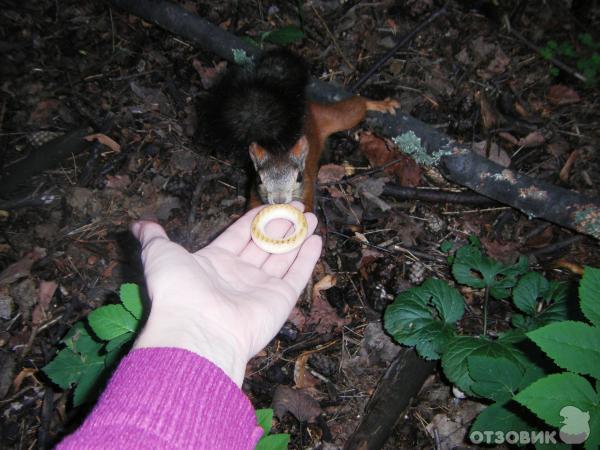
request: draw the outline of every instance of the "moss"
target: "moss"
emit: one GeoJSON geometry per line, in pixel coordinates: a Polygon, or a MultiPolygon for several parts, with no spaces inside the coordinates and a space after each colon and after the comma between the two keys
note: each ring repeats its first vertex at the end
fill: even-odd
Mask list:
{"type": "Polygon", "coordinates": [[[406,154],[410,156],[419,164],[427,166],[437,166],[442,156],[452,155],[450,150],[440,150],[429,154],[421,144],[421,140],[413,131],[409,131],[393,138],[393,142],[406,154]]]}

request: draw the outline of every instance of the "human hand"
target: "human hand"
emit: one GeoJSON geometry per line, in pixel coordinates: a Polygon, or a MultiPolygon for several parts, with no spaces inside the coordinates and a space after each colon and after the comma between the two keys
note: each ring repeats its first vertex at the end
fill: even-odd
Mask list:
{"type": "MultiPolygon", "coordinates": [[[[152,304],[148,321],[134,344],[134,348],[157,347],[171,347],[184,348],[208,359],[227,373],[241,387],[248,360],[269,343],[284,323],[309,279],[321,251],[321,237],[312,235],[318,222],[314,214],[306,213],[310,236],[300,248],[286,254],[272,255],[258,248],[250,239],[251,221],[262,208],[258,207],[248,212],[206,247],[194,253],[189,252],[179,245],[170,241],[162,227],[156,223],[144,221],[134,223],[130,229],[142,245],[142,258],[148,291],[152,304]]],[[[267,225],[267,233],[277,239],[290,232],[291,224],[283,220],[275,220],[267,225]]],[[[304,205],[293,201],[294,206],[303,211],[304,205]]]]}

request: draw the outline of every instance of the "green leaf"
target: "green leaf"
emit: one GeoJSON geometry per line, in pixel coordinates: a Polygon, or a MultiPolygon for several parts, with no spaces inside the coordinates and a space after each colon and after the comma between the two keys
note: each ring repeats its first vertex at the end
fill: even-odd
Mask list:
{"type": "Polygon", "coordinates": [[[453,245],[452,241],[447,240],[443,242],[442,243],[440,246],[440,250],[444,253],[449,253],[452,249],[453,245]]]}
{"type": "Polygon", "coordinates": [[[268,435],[272,427],[273,414],[273,410],[269,408],[261,409],[256,410],[257,421],[259,425],[264,431],[264,436],[268,435]]]}
{"type": "Polygon", "coordinates": [[[513,298],[515,303],[526,315],[514,314],[511,320],[512,325],[516,328],[526,332],[556,321],[563,321],[568,319],[569,313],[567,298],[567,284],[562,282],[554,281],[547,282],[544,278],[535,273],[531,272],[522,277],[513,291],[513,298]]]}
{"type": "Polygon", "coordinates": [[[90,326],[99,338],[106,340],[111,340],[120,335],[130,332],[134,332],[137,328],[138,322],[133,315],[128,312],[122,305],[108,305],[99,308],[89,314],[88,319],[90,326]]]}
{"type": "Polygon", "coordinates": [[[481,412],[473,423],[469,432],[469,437],[475,436],[479,438],[483,437],[483,442],[479,439],[473,439],[473,442],[478,443],[495,444],[495,434],[490,435],[488,431],[500,432],[504,435],[510,431],[514,431],[518,432],[523,431],[538,431],[523,419],[516,411],[521,406],[513,404],[514,402],[504,403],[494,403],[481,412]],[[482,433],[478,437],[475,433],[482,433]]]}
{"type": "Polygon", "coordinates": [[[134,335],[133,333],[125,333],[113,339],[108,342],[105,348],[106,352],[110,353],[119,349],[125,344],[133,339],[134,335]]]}
{"type": "Polygon", "coordinates": [[[531,384],[539,379],[543,378],[546,374],[544,369],[530,361],[529,360],[525,367],[525,372],[522,378],[517,390],[520,391],[531,384]]]}
{"type": "Polygon", "coordinates": [[[525,272],[527,268],[527,261],[525,257],[520,257],[519,261],[513,265],[505,265],[482,254],[480,249],[472,245],[461,247],[457,252],[452,268],[453,275],[458,282],[476,288],[489,288],[491,294],[494,298],[501,299],[507,298],[510,294],[510,290],[516,283],[517,277],[525,272]]]}
{"type": "Polygon", "coordinates": [[[559,53],[565,56],[572,58],[576,57],[576,55],[575,51],[573,47],[570,43],[565,41],[566,42],[561,43],[560,47],[559,48],[559,53]]]}
{"type": "Polygon", "coordinates": [[[600,328],[590,326],[582,322],[567,321],[553,323],[526,334],[532,340],[559,366],[570,371],[591,375],[596,378],[600,378],[600,328]]]}
{"type": "Polygon", "coordinates": [[[600,268],[585,267],[583,276],[579,286],[579,293],[581,310],[589,321],[596,326],[600,328],[600,268]]]}
{"type": "Polygon", "coordinates": [[[91,400],[91,394],[93,394],[98,386],[99,381],[102,376],[105,369],[104,358],[96,354],[91,360],[88,360],[88,365],[77,382],[77,386],[74,393],[73,400],[73,406],[76,407],[90,400],[91,400]]]}
{"type": "Polygon", "coordinates": [[[76,353],[85,354],[96,354],[102,349],[103,344],[92,337],[89,333],[83,322],[76,322],[61,341],[69,349],[76,353]]]}
{"type": "Polygon", "coordinates": [[[298,28],[294,26],[286,26],[269,32],[263,33],[262,40],[265,41],[280,45],[288,45],[296,42],[304,38],[304,33],[298,28]]]}
{"type": "Polygon", "coordinates": [[[468,369],[469,375],[474,381],[470,388],[478,395],[499,402],[504,402],[509,400],[516,392],[520,384],[523,377],[523,370],[514,362],[502,357],[492,357],[481,355],[468,356],[468,369]]]}
{"type": "Polygon", "coordinates": [[[67,348],[60,351],[53,360],[42,369],[45,374],[57,385],[64,389],[68,389],[72,384],[77,382],[81,376],[84,370],[84,365],[81,356],[67,348]]]}
{"type": "Polygon", "coordinates": [[[566,372],[559,374],[552,374],[536,381],[515,396],[515,400],[530,410],[537,416],[551,426],[560,427],[562,420],[560,412],[565,406],[574,406],[593,415],[600,414],[600,407],[598,403],[597,393],[586,379],[576,374],[566,372]]]}
{"type": "Polygon", "coordinates": [[[399,343],[409,346],[415,346],[418,353],[426,359],[438,359],[445,345],[454,334],[454,323],[460,319],[464,312],[464,302],[458,291],[448,286],[445,282],[435,279],[428,279],[422,286],[402,292],[386,310],[384,317],[385,328],[399,343]]]}
{"type": "Polygon", "coordinates": [[[121,301],[126,309],[138,320],[141,318],[143,311],[143,305],[141,297],[140,288],[137,284],[130,283],[126,283],[121,285],[120,290],[120,297],[121,301]]]}
{"type": "Polygon", "coordinates": [[[275,434],[262,437],[255,448],[255,450],[286,450],[288,447],[290,436],[289,434],[275,434]]]}
{"type": "Polygon", "coordinates": [[[513,291],[513,300],[516,307],[523,312],[531,316],[535,316],[537,309],[538,299],[544,297],[549,287],[548,281],[541,275],[535,272],[529,272],[521,277],[518,282],[513,291]]]}
{"type": "Polygon", "coordinates": [[[458,336],[451,339],[446,346],[442,359],[442,367],[447,378],[461,390],[467,394],[472,395],[477,395],[471,388],[475,381],[470,377],[468,369],[468,358],[473,355],[481,355],[493,357],[503,357],[518,364],[522,368],[528,364],[528,361],[520,351],[511,345],[498,341],[491,341],[487,339],[467,336],[458,336]]]}

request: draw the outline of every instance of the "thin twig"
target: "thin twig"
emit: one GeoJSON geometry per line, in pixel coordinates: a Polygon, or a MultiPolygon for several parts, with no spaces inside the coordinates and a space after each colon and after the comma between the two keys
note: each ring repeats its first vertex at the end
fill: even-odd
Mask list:
{"type": "MultiPolygon", "coordinates": [[[[547,58],[550,62],[564,71],[570,74],[583,82],[587,82],[587,78],[579,72],[578,72],[561,61],[554,57],[547,58]]],[[[531,49],[538,53],[538,54],[542,55],[542,49],[528,40],[521,34],[513,28],[511,26],[510,31],[511,35],[512,34],[519,40],[531,49]]]]}
{"type": "Polygon", "coordinates": [[[366,72],[350,89],[351,92],[355,93],[365,84],[367,80],[381,68],[388,60],[392,58],[397,51],[408,43],[421,31],[442,15],[446,13],[447,6],[446,4],[441,8],[435,12],[424,21],[406,35],[391,49],[366,72]]]}
{"type": "Polygon", "coordinates": [[[340,47],[335,37],[329,28],[324,20],[313,5],[310,5],[313,11],[325,29],[337,51],[339,55],[344,61],[347,66],[352,70],[356,70],[354,66],[347,58],[340,47]]]}

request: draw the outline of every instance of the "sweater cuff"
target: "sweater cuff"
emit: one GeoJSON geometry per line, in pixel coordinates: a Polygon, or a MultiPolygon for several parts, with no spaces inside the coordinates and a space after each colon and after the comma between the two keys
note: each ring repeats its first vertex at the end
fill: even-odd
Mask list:
{"type": "Polygon", "coordinates": [[[92,413],[78,430],[61,442],[58,448],[183,448],[206,449],[253,449],[260,438],[262,430],[257,424],[255,412],[249,400],[234,382],[219,368],[207,360],[189,351],[175,348],[142,348],[131,351],[121,362],[92,413]]]}

